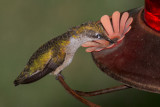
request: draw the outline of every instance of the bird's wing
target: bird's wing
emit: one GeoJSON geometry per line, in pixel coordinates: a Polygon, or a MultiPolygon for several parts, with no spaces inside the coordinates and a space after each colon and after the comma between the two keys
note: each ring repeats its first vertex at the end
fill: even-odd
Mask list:
{"type": "Polygon", "coordinates": [[[36,72],[29,76],[25,77],[24,76],[26,75],[20,76],[19,75],[19,79],[18,77],[14,82],[15,85],[24,84],[25,84],[29,83],[34,82],[40,79],[46,75],[52,72],[53,71],[55,71],[57,67],[59,67],[64,61],[66,55],[64,52],[63,54],[58,52],[58,54],[56,53],[54,53],[52,58],[49,59],[47,64],[45,66],[43,70],[37,70],[36,72]]]}

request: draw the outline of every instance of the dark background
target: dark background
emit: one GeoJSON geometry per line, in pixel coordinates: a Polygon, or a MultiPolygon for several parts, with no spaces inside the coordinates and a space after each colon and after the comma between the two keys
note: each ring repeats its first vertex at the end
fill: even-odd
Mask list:
{"type": "MultiPolygon", "coordinates": [[[[79,107],[86,106],[75,99],[63,89],[59,82],[55,80],[55,77],[49,75],[38,81],[34,83],[26,85],[21,85],[16,88],[13,84],[14,79],[16,78],[23,69],[28,60],[34,51],[41,45],[47,41],[67,31],[71,27],[75,26],[88,21],[95,21],[99,20],[102,15],[106,14],[111,15],[114,11],[118,10],[121,12],[130,9],[138,7],[143,6],[144,2],[143,0],[78,0],[13,0],[1,0],[0,3],[0,74],[0,107],[69,107],[74,106],[79,107]]],[[[80,48],[77,52],[70,66],[63,71],[63,75],[65,76],[65,80],[72,88],[85,91],[89,91],[94,90],[120,85],[121,83],[109,77],[98,69],[94,63],[91,57],[90,53],[85,52],[84,48],[80,48]]],[[[118,92],[87,98],[89,100],[97,104],[99,104],[105,107],[159,107],[160,105],[159,98],[160,100],[160,95],[152,93],[142,91],[135,89],[129,89],[118,92]]]]}

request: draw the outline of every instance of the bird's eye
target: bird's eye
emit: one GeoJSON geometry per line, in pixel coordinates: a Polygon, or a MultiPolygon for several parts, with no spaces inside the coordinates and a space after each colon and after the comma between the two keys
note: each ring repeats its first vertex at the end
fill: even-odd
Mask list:
{"type": "Polygon", "coordinates": [[[100,39],[101,38],[101,34],[97,33],[96,36],[96,38],[100,39]]]}

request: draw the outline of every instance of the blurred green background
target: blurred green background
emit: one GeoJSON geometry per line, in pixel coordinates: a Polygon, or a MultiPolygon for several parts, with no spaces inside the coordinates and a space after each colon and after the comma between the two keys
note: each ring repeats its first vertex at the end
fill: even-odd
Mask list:
{"type": "MultiPolygon", "coordinates": [[[[23,69],[28,60],[34,51],[41,45],[47,41],[67,31],[71,27],[89,21],[95,21],[99,20],[102,15],[106,14],[111,15],[114,11],[118,10],[121,12],[144,5],[144,0],[77,0],[0,0],[0,66],[0,107],[70,107],[74,106],[79,107],[85,107],[85,105],[75,99],[69,94],[65,91],[59,82],[55,80],[55,77],[49,75],[38,81],[31,84],[25,85],[21,85],[16,88],[13,84],[14,79],[16,78],[23,69]]],[[[98,69],[94,63],[92,59],[90,54],[85,52],[84,48],[80,48],[76,54],[70,66],[66,68],[63,72],[66,81],[72,88],[85,91],[89,91],[94,90],[120,85],[121,83],[109,77],[98,69]]],[[[159,107],[160,105],[159,98],[160,100],[160,95],[146,92],[134,89],[129,89],[122,91],[98,96],[87,98],[89,100],[95,103],[105,107],[159,107]]]]}

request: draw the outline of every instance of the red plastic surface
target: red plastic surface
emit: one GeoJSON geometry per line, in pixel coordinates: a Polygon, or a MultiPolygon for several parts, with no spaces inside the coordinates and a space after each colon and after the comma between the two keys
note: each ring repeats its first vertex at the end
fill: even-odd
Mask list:
{"type": "Polygon", "coordinates": [[[160,0],[145,0],[145,13],[144,17],[147,24],[152,28],[158,31],[160,31],[160,0]]]}

